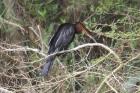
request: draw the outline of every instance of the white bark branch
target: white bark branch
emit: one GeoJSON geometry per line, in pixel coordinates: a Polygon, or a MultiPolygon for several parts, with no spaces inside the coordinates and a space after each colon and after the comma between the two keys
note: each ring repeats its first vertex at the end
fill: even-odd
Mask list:
{"type": "Polygon", "coordinates": [[[1,87],[0,88],[0,93],[15,93],[13,92],[8,90],[1,87]]]}

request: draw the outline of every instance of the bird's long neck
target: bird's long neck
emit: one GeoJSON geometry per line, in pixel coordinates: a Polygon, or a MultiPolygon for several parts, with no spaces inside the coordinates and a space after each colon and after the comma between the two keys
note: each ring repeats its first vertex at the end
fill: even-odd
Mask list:
{"type": "Polygon", "coordinates": [[[96,41],[92,35],[93,33],[88,30],[84,25],[83,23],[79,22],[78,21],[75,25],[76,34],[77,33],[83,33],[93,40],[95,43],[96,41]]]}
{"type": "Polygon", "coordinates": [[[78,21],[75,25],[76,33],[80,33],[84,32],[86,34],[91,34],[91,32],[85,27],[83,23],[79,22],[78,21]]]}

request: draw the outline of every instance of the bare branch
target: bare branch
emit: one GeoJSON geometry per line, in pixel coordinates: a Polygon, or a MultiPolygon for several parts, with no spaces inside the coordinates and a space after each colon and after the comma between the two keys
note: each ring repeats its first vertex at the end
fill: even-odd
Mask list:
{"type": "Polygon", "coordinates": [[[24,29],[21,25],[7,20],[1,17],[0,18],[0,22],[1,22],[14,26],[19,28],[24,31],[24,29]]]}
{"type": "Polygon", "coordinates": [[[0,88],[0,93],[15,93],[13,92],[8,90],[1,87],[0,88]]]}

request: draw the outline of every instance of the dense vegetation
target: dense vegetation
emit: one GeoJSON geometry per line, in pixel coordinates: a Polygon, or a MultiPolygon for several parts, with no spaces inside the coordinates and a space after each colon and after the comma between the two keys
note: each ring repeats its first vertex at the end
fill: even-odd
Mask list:
{"type": "MultiPolygon", "coordinates": [[[[140,0],[0,0],[0,93],[4,89],[11,91],[14,93],[139,93],[140,89],[140,22],[140,0]],[[48,42],[51,37],[59,25],[66,22],[74,23],[78,21],[83,22],[88,29],[93,32],[93,36],[98,43],[92,44],[97,46],[88,47],[89,46],[73,51],[64,53],[55,60],[53,67],[50,72],[48,77],[44,77],[40,75],[41,68],[44,63],[45,56],[47,56],[48,42]],[[99,44],[99,43],[103,44],[103,46],[99,44]]],[[[70,50],[80,45],[94,42],[82,34],[78,34],[73,43],[69,47],[70,50]]]]}

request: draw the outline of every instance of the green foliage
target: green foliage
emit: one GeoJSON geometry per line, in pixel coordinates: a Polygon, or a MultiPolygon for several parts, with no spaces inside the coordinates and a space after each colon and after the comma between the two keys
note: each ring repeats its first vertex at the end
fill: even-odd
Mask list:
{"type": "Polygon", "coordinates": [[[100,0],[99,3],[98,7],[96,8],[96,12],[100,14],[102,14],[110,11],[111,10],[115,9],[117,10],[120,9],[118,10],[123,9],[122,7],[123,4],[124,6],[123,0],[114,0],[116,1],[112,0],[100,0]]]}
{"type": "MultiPolygon", "coordinates": [[[[105,82],[104,86],[99,93],[103,93],[108,91],[111,93],[116,90],[120,93],[123,93],[120,85],[123,85],[123,82],[128,80],[129,81],[128,76],[132,77],[131,75],[140,70],[139,65],[135,66],[133,59],[140,53],[139,49],[140,45],[140,10],[139,12],[140,4],[140,0],[44,0],[45,2],[40,1],[42,0],[15,0],[13,8],[14,14],[16,16],[11,16],[15,18],[15,19],[11,21],[12,18],[6,19],[5,15],[6,16],[10,16],[6,12],[5,6],[1,0],[0,4],[0,33],[8,32],[0,35],[0,40],[2,40],[8,44],[7,49],[9,49],[12,47],[16,48],[15,45],[28,46],[35,48],[34,44],[24,44],[30,41],[29,39],[26,39],[26,35],[22,34],[22,29],[14,25],[21,25],[26,28],[31,27],[35,29],[36,33],[38,33],[37,25],[39,25],[41,29],[42,35],[40,38],[34,37],[37,39],[35,42],[39,41],[43,42],[43,46],[45,47],[43,52],[47,52],[48,47],[48,43],[55,31],[57,27],[54,25],[69,22],[83,21],[86,27],[93,32],[97,33],[98,37],[97,39],[103,36],[110,38],[116,42],[110,46],[108,45],[120,58],[124,63],[131,62],[125,65],[117,72],[113,72],[114,69],[118,67],[119,63],[111,54],[102,53],[102,56],[94,56],[94,54],[98,54],[98,52],[93,50],[88,55],[87,51],[89,51],[88,48],[83,48],[78,50],[71,53],[67,53],[58,57],[59,58],[54,61],[59,63],[55,64],[50,72],[48,77],[41,77],[40,73],[40,69],[43,63],[43,58],[37,54],[32,51],[25,52],[19,53],[14,51],[10,52],[5,51],[0,52],[0,58],[1,66],[4,66],[8,68],[1,69],[2,78],[1,76],[0,79],[3,79],[3,75],[7,78],[14,78],[12,83],[19,87],[11,86],[9,82],[0,81],[1,84],[3,86],[8,89],[18,92],[20,89],[27,92],[35,91],[45,93],[53,92],[56,93],[94,93],[99,87],[104,79],[104,78],[108,77],[109,73],[114,73],[105,82]],[[21,33],[20,36],[25,38],[22,40],[17,42],[12,40],[10,37],[17,37],[17,35],[12,32],[16,31],[21,33]],[[14,66],[8,67],[8,64],[17,65],[18,69],[17,74],[13,73],[15,70],[14,66]],[[24,82],[23,84],[19,85],[21,77],[28,82],[24,82]],[[2,21],[1,18],[4,18],[9,21],[7,23],[2,21]],[[80,88],[76,91],[76,87],[77,81],[80,88]],[[9,42],[16,44],[14,45],[9,45],[9,42]],[[2,64],[1,60],[4,61],[5,66],[2,64]],[[8,70],[13,70],[13,72],[9,73],[8,70]],[[107,31],[108,26],[111,30],[107,31]],[[12,27],[17,28],[12,30],[12,27]],[[14,52],[17,55],[13,56],[14,52]],[[19,19],[22,21],[15,21],[19,19]],[[14,24],[10,25],[12,21],[14,24]],[[16,59],[21,58],[20,61],[16,59]],[[108,83],[111,85],[109,87],[108,83]],[[1,82],[4,82],[3,85],[1,82]]],[[[70,49],[82,44],[92,42],[84,36],[79,33],[71,44],[68,49],[70,49]]],[[[137,59],[136,63],[140,65],[140,60],[137,59]]],[[[26,30],[30,32],[33,30],[26,30]]],[[[23,33],[27,32],[25,30],[23,33]]]]}
{"type": "Polygon", "coordinates": [[[3,3],[4,2],[0,2],[0,17],[2,17],[5,13],[6,12],[5,7],[3,3]]]}
{"type": "Polygon", "coordinates": [[[38,14],[44,19],[46,15],[46,10],[44,9],[42,10],[38,10],[38,14]]]}

